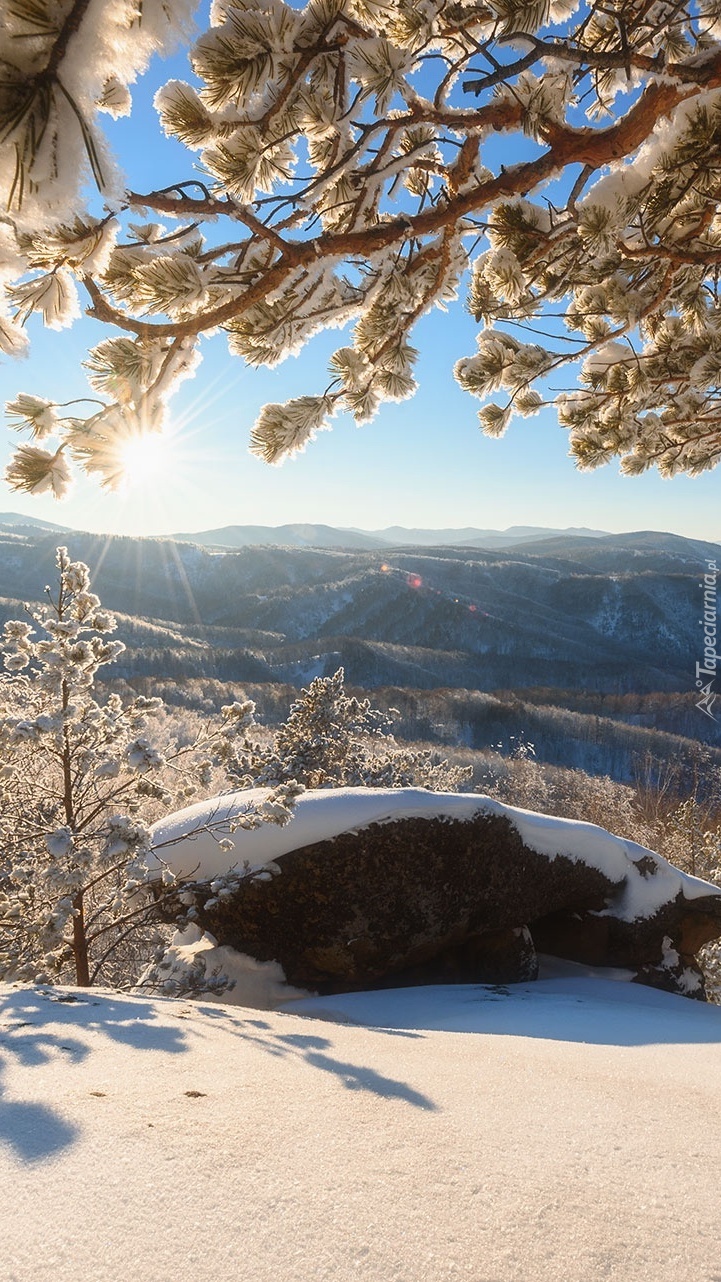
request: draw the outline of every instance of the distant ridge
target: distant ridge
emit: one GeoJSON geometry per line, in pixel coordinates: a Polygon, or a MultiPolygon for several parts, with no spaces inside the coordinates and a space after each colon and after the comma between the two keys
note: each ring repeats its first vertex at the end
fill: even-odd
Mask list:
{"type": "Polygon", "coordinates": [[[394,526],[379,530],[367,531],[355,528],[337,528],[322,524],[292,523],[276,527],[260,525],[235,525],[194,532],[175,533],[170,537],[182,542],[192,542],[201,546],[234,549],[258,545],[369,550],[403,546],[423,547],[442,546],[490,548],[502,548],[554,538],[606,538],[606,532],[582,528],[558,529],[530,526],[512,526],[507,531],[485,530],[473,527],[435,529],[394,526]]]}
{"type": "Polygon", "coordinates": [[[392,526],[385,529],[368,531],[371,536],[388,545],[435,546],[467,546],[497,548],[554,537],[576,537],[595,538],[604,537],[608,532],[581,527],[560,529],[531,526],[512,526],[503,531],[470,527],[453,529],[409,528],[398,526],[392,526]]]}
{"type": "Polygon", "coordinates": [[[194,533],[176,533],[169,537],[181,542],[190,542],[206,547],[221,547],[237,549],[244,547],[265,545],[304,548],[333,548],[365,550],[379,549],[385,545],[382,540],[364,532],[338,529],[322,524],[293,523],[280,526],[233,525],[194,533]]]}
{"type": "Polygon", "coordinates": [[[621,534],[608,534],[602,537],[550,536],[544,539],[533,540],[531,548],[527,542],[515,545],[524,551],[540,558],[561,556],[575,559],[587,566],[595,562],[603,566],[605,570],[610,570],[610,559],[615,554],[620,558],[616,569],[633,569],[633,559],[643,555],[650,561],[654,556],[668,564],[668,558],[675,558],[687,565],[692,556],[696,556],[701,567],[706,558],[717,559],[721,550],[721,542],[694,539],[662,531],[635,531],[621,534]]]}
{"type": "Polygon", "coordinates": [[[72,528],[66,526],[25,515],[14,513],[0,513],[0,526],[8,526],[14,529],[25,527],[37,530],[45,530],[49,532],[66,533],[72,533],[72,528]]]}
{"type": "MultiPolygon", "coordinates": [[[[326,524],[297,522],[280,525],[229,525],[213,529],[153,536],[116,536],[127,539],[137,538],[146,542],[171,541],[190,543],[209,550],[232,552],[252,547],[287,548],[367,552],[381,552],[391,549],[465,548],[471,551],[520,552],[540,558],[549,556],[605,562],[613,549],[619,556],[625,551],[636,557],[640,552],[675,555],[687,560],[690,554],[717,556],[721,547],[721,537],[716,541],[690,538],[664,531],[630,531],[616,534],[585,527],[554,528],[514,525],[502,531],[472,527],[442,528],[392,526],[377,530],[334,527],[326,524]]],[[[5,541],[30,536],[82,534],[82,530],[18,513],[0,513],[0,531],[5,541]]]]}

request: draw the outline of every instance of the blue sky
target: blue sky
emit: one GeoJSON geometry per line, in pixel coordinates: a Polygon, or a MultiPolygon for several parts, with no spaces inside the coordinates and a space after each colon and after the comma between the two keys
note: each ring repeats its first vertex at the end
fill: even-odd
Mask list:
{"type": "MultiPolygon", "coordinates": [[[[324,390],[329,354],[343,341],[337,331],[319,337],[304,352],[273,371],[249,369],[228,354],[223,336],[203,341],[203,363],[194,381],[184,384],[174,402],[174,437],[165,474],[139,482],[120,495],[107,495],[91,482],[78,482],[72,496],[63,503],[13,494],[0,482],[0,510],[21,512],[82,529],[150,535],[248,523],[274,525],[298,521],[373,528],[394,524],[410,526],[506,528],[511,525],[580,526],[611,530],[661,529],[708,539],[721,539],[721,472],[663,481],[654,473],[631,479],[619,476],[616,463],[593,473],[578,473],[568,455],[567,436],[548,409],[535,419],[515,421],[502,440],[484,438],[475,419],[479,404],[458,388],[451,373],[454,360],[473,353],[476,325],[459,303],[445,313],[437,311],[418,325],[413,342],[420,348],[419,391],[412,401],[384,407],[374,422],[358,430],[349,418],[340,418],[300,456],[272,469],[247,453],[250,428],[262,403],[324,390]]],[[[53,334],[31,326],[31,354],[25,361],[0,363],[0,398],[7,401],[23,390],[61,401],[88,393],[80,363],[87,347],[107,334],[97,323],[84,319],[71,330],[53,334]]],[[[152,134],[147,125],[153,91],[168,75],[185,75],[177,59],[171,65],[156,63],[136,91],[133,117],[112,127],[113,142],[137,190],[192,176],[192,155],[152,134]]],[[[0,463],[5,466],[15,434],[0,433],[0,463]]]]}

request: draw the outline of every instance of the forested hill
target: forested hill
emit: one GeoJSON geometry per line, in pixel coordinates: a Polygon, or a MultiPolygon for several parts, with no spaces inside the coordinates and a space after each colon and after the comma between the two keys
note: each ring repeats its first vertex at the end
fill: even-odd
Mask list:
{"type": "MultiPolygon", "coordinates": [[[[252,547],[221,553],[170,540],[123,538],[71,533],[62,536],[73,556],[89,563],[102,602],[135,618],[125,629],[132,662],[151,671],[242,680],[279,680],[300,683],[344,663],[349,681],[363,686],[461,687],[485,690],[547,687],[613,694],[692,690],[696,661],[702,654],[700,579],[708,558],[721,557],[721,547],[663,534],[555,538],[502,550],[445,547],[384,549],[377,551],[252,547]]],[[[39,599],[52,576],[57,533],[41,529],[0,529],[0,591],[3,615],[17,612],[17,601],[39,599]]]]}

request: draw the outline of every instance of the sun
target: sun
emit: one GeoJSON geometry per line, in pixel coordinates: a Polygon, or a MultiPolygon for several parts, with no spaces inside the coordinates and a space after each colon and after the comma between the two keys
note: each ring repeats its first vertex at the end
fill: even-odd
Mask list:
{"type": "Polygon", "coordinates": [[[168,435],[154,432],[134,435],[122,443],[118,450],[119,460],[124,485],[130,488],[138,488],[157,479],[163,474],[167,474],[172,464],[172,442],[168,435]]]}

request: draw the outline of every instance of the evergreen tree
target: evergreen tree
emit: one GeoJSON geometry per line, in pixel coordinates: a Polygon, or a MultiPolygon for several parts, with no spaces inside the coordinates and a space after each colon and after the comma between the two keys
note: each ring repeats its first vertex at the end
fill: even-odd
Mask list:
{"type": "Polygon", "coordinates": [[[12,0],[0,25],[0,190],[6,211],[0,224],[0,348],[14,355],[26,346],[25,323],[34,312],[52,329],[70,325],[83,305],[110,330],[85,362],[95,402],[84,410],[21,393],[8,405],[12,423],[33,437],[17,449],[6,478],[19,491],[65,493],[72,461],[112,488],[120,479],[127,438],[162,429],[172,389],[196,369],[200,337],[224,329],[232,357],[271,368],[324,328],[348,326],[348,340],[331,358],[331,381],[320,394],[264,406],[252,432],[252,450],[272,463],[301,448],[341,410],[366,422],[384,401],[405,399],[415,391],[412,330],[424,313],[453,301],[469,271],[468,307],[479,323],[478,350],[455,365],[459,384],[484,402],[479,415],[484,432],[501,434],[514,414],[531,415],[553,400],[579,466],[589,469],[619,455],[624,471],[701,472],[721,455],[721,312],[717,278],[721,249],[721,5],[718,0],[573,4],[565,0],[310,0],[303,8],[276,0],[214,0],[209,27],[190,42],[193,1],[12,0]],[[162,131],[197,155],[202,181],[183,172],[164,190],[136,191],[112,158],[98,119],[130,113],[133,85],[154,53],[168,53],[179,41],[189,46],[194,83],[171,79],[155,97],[162,131]],[[577,388],[552,392],[566,363],[576,370],[577,388]],[[507,148],[488,145],[499,133],[510,138],[507,148]]]}
{"type": "Polygon", "coordinates": [[[251,748],[238,756],[238,768],[246,784],[278,785],[293,781],[310,788],[350,787],[422,787],[438,791],[457,791],[467,784],[472,772],[470,768],[452,766],[428,749],[400,748],[390,732],[392,716],[372,707],[368,699],[360,700],[346,692],[343,667],[332,676],[314,679],[292,706],[287,719],[278,729],[271,744],[263,749],[251,748]]]}
{"type": "MultiPolygon", "coordinates": [[[[123,652],[122,642],[107,639],[117,624],[89,588],[89,569],[60,548],[57,555],[58,584],[45,609],[29,611],[34,624],[13,620],[4,626],[6,676],[0,678],[0,978],[42,980],[54,977],[82,985],[120,977],[114,960],[120,947],[154,922],[154,902],[144,888],[147,879],[177,889],[176,879],[162,861],[162,851],[152,852],[148,818],[193,795],[198,784],[210,783],[214,763],[233,771],[240,751],[248,752],[253,703],[226,705],[218,722],[207,721],[190,743],[158,745],[151,729],[163,710],[162,699],[140,696],[127,706],[113,693],[103,705],[92,696],[96,673],[123,652]]],[[[262,822],[286,823],[299,788],[287,783],[238,814],[237,827],[253,827],[262,822]]],[[[147,952],[152,952],[152,929],[147,936],[147,952]]]]}

